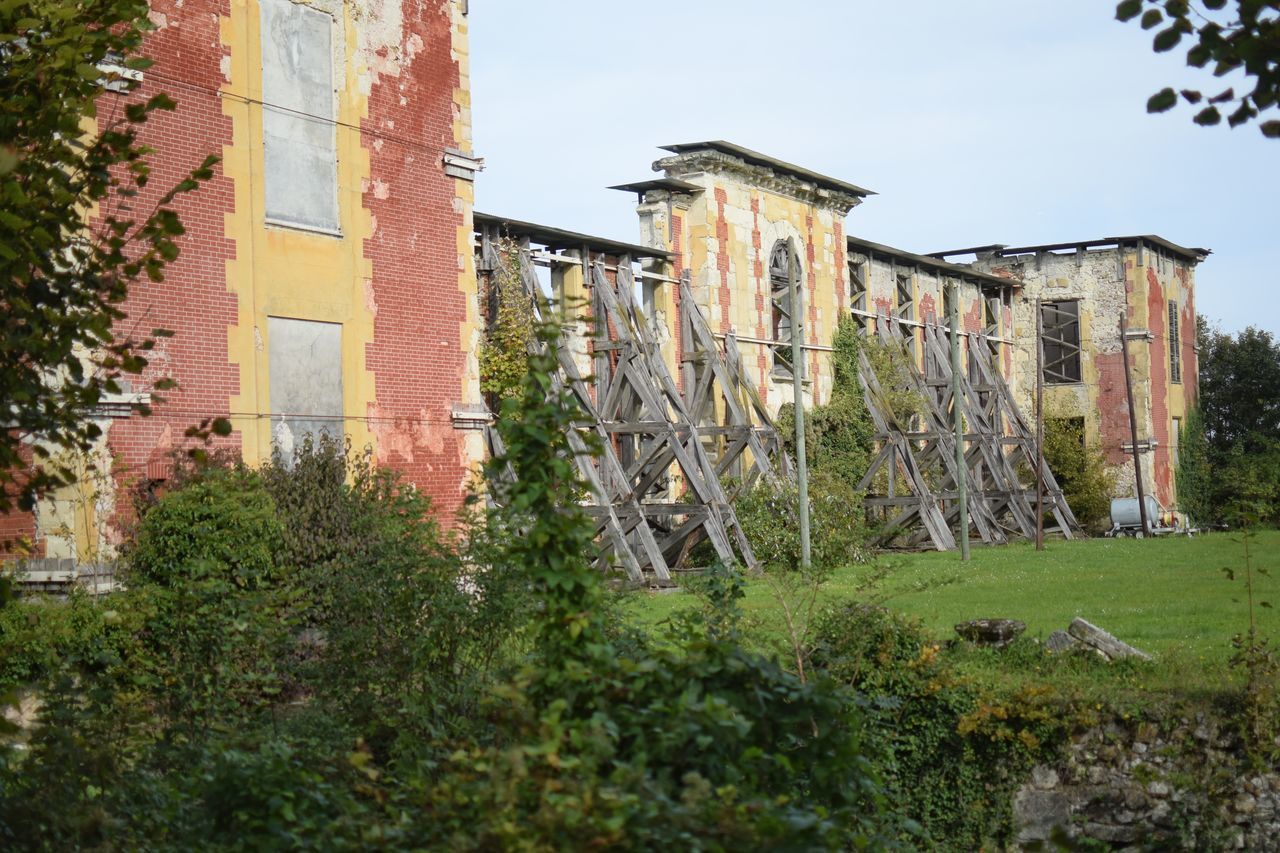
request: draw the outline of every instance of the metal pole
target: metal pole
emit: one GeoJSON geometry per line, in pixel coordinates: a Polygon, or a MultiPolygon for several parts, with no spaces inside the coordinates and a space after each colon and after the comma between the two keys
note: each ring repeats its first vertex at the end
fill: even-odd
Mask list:
{"type": "Polygon", "coordinates": [[[809,503],[804,415],[803,382],[804,370],[803,355],[803,290],[797,274],[798,266],[793,245],[788,241],[788,276],[791,281],[791,301],[792,366],[794,397],[795,440],[797,459],[797,481],[799,496],[799,518],[801,545],[801,568],[808,569],[811,562],[809,503]]]}
{"type": "Polygon", "coordinates": [[[967,496],[967,464],[964,443],[964,427],[961,406],[961,363],[959,337],[959,287],[953,283],[950,288],[950,348],[952,371],[953,417],[956,448],[956,458],[958,501],[958,535],[962,562],[966,562],[970,559],[969,524],[967,496]]]}
{"type": "Polygon", "coordinates": [[[1044,465],[1043,445],[1044,441],[1043,406],[1043,319],[1041,299],[1037,298],[1036,303],[1036,449],[1037,456],[1036,471],[1036,521],[1035,546],[1037,551],[1044,551],[1044,479],[1043,475],[1044,465]]]}
{"type": "Polygon", "coordinates": [[[1137,418],[1134,403],[1131,372],[1128,353],[1126,311],[1122,309],[1119,323],[1129,415],[1136,488],[1139,504],[1140,521],[1144,537],[1151,532],[1148,523],[1137,433],[1137,418]]]}

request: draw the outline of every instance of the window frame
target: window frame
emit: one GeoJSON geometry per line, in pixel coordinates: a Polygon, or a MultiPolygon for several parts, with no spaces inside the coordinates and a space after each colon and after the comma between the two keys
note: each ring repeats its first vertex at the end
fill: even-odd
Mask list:
{"type": "Polygon", "coordinates": [[[794,330],[791,294],[792,285],[803,286],[802,271],[797,253],[793,251],[789,240],[781,239],[776,242],[770,252],[767,273],[770,290],[770,320],[771,344],[771,374],[776,379],[794,382],[795,372],[791,362],[794,330]],[[790,268],[790,275],[786,272],[787,264],[790,268]]]}
{"type": "Polygon", "coordinates": [[[1045,384],[1060,385],[1080,384],[1083,380],[1082,361],[1082,338],[1080,324],[1080,299],[1064,299],[1062,300],[1044,301],[1040,302],[1041,320],[1042,371],[1045,384]],[[1055,322],[1047,322],[1048,316],[1052,316],[1055,322]],[[1065,310],[1062,306],[1071,306],[1070,311],[1065,310]]]}

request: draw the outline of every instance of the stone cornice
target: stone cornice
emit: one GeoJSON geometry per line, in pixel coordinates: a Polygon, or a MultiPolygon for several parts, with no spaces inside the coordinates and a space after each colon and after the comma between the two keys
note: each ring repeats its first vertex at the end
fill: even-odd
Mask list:
{"type": "Polygon", "coordinates": [[[668,177],[686,179],[699,173],[722,174],[730,175],[742,182],[821,208],[827,209],[842,217],[863,200],[860,196],[820,186],[795,176],[782,174],[768,167],[749,163],[738,157],[716,150],[702,150],[659,159],[653,165],[653,170],[665,172],[668,177]]]}

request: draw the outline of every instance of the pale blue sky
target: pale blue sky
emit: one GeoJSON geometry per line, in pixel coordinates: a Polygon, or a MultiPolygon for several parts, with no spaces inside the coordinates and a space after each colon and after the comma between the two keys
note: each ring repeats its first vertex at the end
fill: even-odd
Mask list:
{"type": "Polygon", "coordinates": [[[560,1],[473,0],[470,13],[475,146],[488,164],[477,185],[478,210],[626,240],[638,239],[633,197],[604,187],[649,177],[660,144],[722,138],[879,192],[849,214],[852,234],[922,253],[990,243],[1025,245],[1144,233],[1214,250],[1197,274],[1197,309],[1228,331],[1255,325],[1280,334],[1280,141],[1264,139],[1256,129],[1199,128],[1184,108],[1157,117],[1145,113],[1146,98],[1164,85],[1213,87],[1216,81],[1184,67],[1182,52],[1156,56],[1150,49],[1150,34],[1113,20],[1114,3],[1103,0],[918,0],[912,3],[733,0],[560,1]]]}

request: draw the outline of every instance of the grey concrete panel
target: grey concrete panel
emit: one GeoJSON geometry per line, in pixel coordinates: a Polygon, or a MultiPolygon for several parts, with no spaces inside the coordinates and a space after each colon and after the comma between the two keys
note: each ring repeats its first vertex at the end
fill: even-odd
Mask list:
{"type": "Polygon", "coordinates": [[[336,136],[332,55],[333,17],[321,11],[285,0],[261,0],[263,95],[263,123],[266,218],[331,231],[338,230],[336,136]]]}
{"type": "Polygon", "coordinates": [[[341,324],[274,317],[268,317],[269,391],[273,441],[287,459],[308,433],[325,433],[340,439],[345,431],[341,417],[343,413],[341,324]]]}

